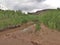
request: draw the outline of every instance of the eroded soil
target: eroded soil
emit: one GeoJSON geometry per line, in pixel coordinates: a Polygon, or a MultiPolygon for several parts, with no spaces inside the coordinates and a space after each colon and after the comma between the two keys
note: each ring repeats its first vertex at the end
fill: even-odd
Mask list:
{"type": "Polygon", "coordinates": [[[0,32],[0,45],[60,45],[60,32],[59,32],[55,30],[48,29],[47,27],[42,24],[41,25],[41,30],[37,32],[35,32],[35,24],[29,26],[25,25],[26,28],[23,29],[20,29],[24,26],[13,29],[7,29],[10,30],[15,30],[13,31],[6,31],[0,32]],[[26,26],[27,26],[28,27],[26,27],[26,26]]]}

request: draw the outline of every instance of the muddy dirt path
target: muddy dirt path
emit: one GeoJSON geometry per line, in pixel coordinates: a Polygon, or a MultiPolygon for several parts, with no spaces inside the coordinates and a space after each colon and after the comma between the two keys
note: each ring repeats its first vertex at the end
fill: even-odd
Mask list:
{"type": "Polygon", "coordinates": [[[35,23],[31,22],[27,22],[29,23],[24,24],[19,27],[10,29],[5,29],[7,30],[0,31],[0,36],[6,34],[7,33],[11,33],[19,30],[23,30],[29,26],[33,25],[35,23]]]}
{"type": "Polygon", "coordinates": [[[12,30],[17,30],[17,31],[7,31],[7,32],[2,32],[2,33],[0,33],[1,36],[0,36],[0,45],[60,45],[60,32],[54,30],[53,31],[51,29],[49,29],[42,24],[41,24],[41,30],[37,32],[34,32],[35,31],[35,25],[30,25],[30,26],[26,27],[26,25],[25,26],[26,28],[23,29],[23,30],[20,30],[20,28],[17,28],[17,29],[12,29],[12,30]],[[18,30],[19,29],[19,30],[18,30]]]}

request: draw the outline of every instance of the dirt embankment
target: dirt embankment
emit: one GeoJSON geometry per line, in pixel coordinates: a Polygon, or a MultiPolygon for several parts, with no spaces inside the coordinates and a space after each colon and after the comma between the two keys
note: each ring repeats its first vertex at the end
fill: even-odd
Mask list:
{"type": "Polygon", "coordinates": [[[10,31],[5,31],[0,33],[0,45],[60,45],[60,32],[53,30],[47,28],[47,27],[45,27],[43,24],[41,24],[41,30],[37,32],[35,32],[35,25],[29,25],[28,27],[27,25],[13,29],[9,29],[10,31]],[[24,30],[23,27],[25,27],[24,30]],[[11,30],[14,30],[14,31],[11,31],[11,30]],[[27,26],[27,27],[26,26],[27,26]]]}

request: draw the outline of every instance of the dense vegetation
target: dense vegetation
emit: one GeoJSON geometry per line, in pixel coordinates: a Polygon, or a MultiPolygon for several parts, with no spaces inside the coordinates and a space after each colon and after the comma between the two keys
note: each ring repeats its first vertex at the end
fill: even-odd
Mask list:
{"type": "Polygon", "coordinates": [[[53,10],[49,9],[51,10],[45,11],[41,14],[41,12],[39,15],[31,14],[27,14],[21,13],[21,11],[5,10],[4,12],[4,10],[0,10],[0,30],[4,29],[5,28],[17,25],[22,25],[20,24],[26,23],[31,21],[35,23],[36,25],[36,29],[40,30],[38,29],[40,29],[39,26],[41,23],[45,24],[46,26],[52,29],[55,29],[60,30],[60,9],[51,9],[53,10]]]}
{"type": "Polygon", "coordinates": [[[60,30],[60,10],[56,9],[57,10],[51,9],[53,10],[49,10],[45,12],[45,13],[40,16],[41,22],[43,23],[48,27],[52,29],[55,29],[60,30]]]}
{"type": "Polygon", "coordinates": [[[0,30],[2,30],[6,28],[18,25],[23,25],[21,24],[26,23],[32,21],[33,21],[39,17],[36,15],[35,16],[33,15],[27,14],[27,15],[23,13],[20,12],[22,11],[17,11],[7,10],[3,11],[5,10],[0,10],[0,30]]]}

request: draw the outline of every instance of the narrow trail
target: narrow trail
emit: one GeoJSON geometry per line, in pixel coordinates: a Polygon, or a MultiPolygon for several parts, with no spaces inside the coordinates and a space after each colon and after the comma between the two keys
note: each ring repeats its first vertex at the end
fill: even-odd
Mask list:
{"type": "Polygon", "coordinates": [[[50,29],[45,26],[46,25],[41,24],[41,28],[40,31],[36,32],[34,32],[35,30],[35,24],[31,24],[31,23],[27,25],[26,24],[19,28],[11,29],[10,28],[10,31],[9,31],[0,32],[0,45],[60,45],[60,32],[53,30],[50,29]],[[15,30],[13,31],[11,31],[11,30],[15,30]],[[23,27],[24,27],[24,28],[23,29],[23,27]]]}

